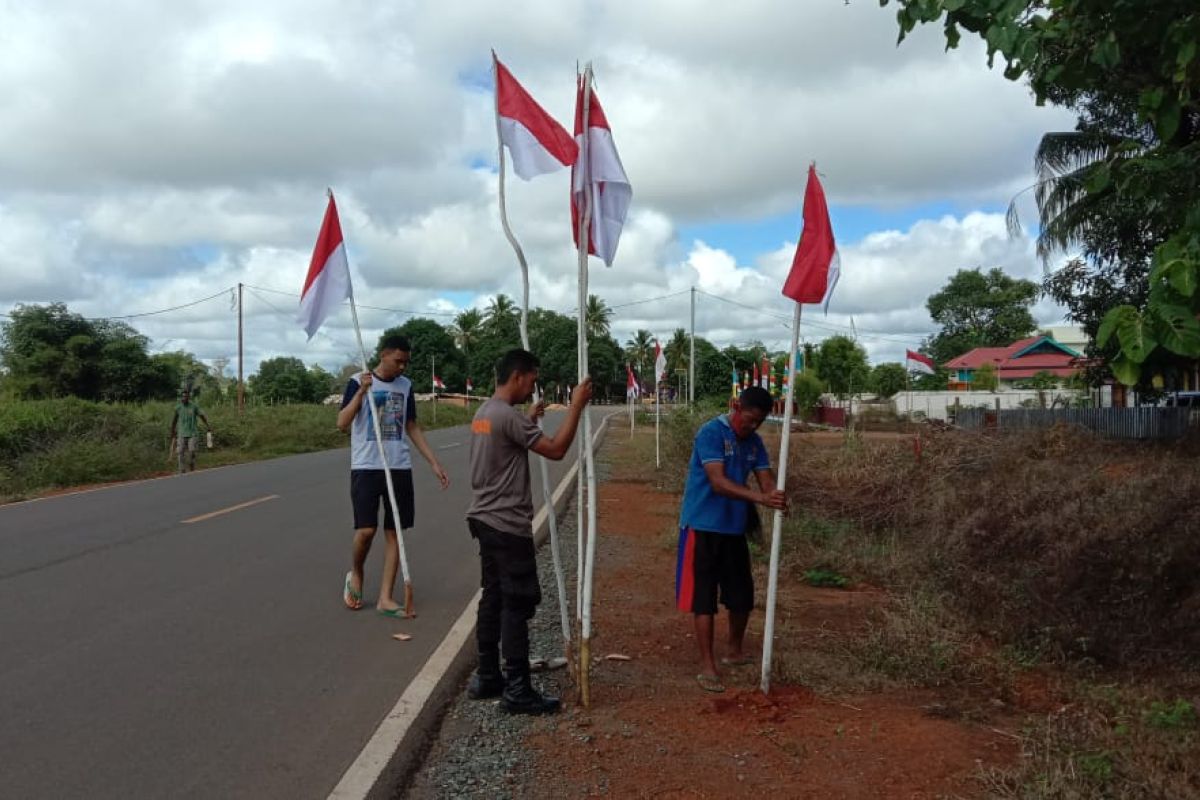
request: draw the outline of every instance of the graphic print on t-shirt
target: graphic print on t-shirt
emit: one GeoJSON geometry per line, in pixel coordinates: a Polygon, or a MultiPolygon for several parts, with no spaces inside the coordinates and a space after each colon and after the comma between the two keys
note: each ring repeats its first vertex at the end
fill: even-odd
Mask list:
{"type": "Polygon", "coordinates": [[[406,395],[402,392],[389,392],[385,390],[372,390],[373,408],[380,408],[380,425],[382,437],[385,441],[399,441],[403,439],[406,404],[406,395]]]}

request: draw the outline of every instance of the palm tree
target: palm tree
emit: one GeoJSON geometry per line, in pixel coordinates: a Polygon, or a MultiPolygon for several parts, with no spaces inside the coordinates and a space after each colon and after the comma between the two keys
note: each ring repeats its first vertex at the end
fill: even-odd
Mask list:
{"type": "Polygon", "coordinates": [[[668,372],[673,374],[676,369],[687,369],[690,361],[690,338],[684,328],[676,328],[664,349],[666,355],[668,372]]]}
{"type": "Polygon", "coordinates": [[[502,293],[495,296],[489,303],[486,313],[486,322],[494,327],[500,327],[509,320],[516,319],[520,312],[514,301],[502,293]]]}
{"type": "Polygon", "coordinates": [[[589,294],[586,306],[586,326],[589,339],[595,339],[607,337],[610,333],[610,324],[613,312],[606,302],[596,295],[589,294]]]}
{"type": "MultiPolygon", "coordinates": [[[[1036,183],[1034,187],[1039,220],[1039,230],[1036,243],[1038,255],[1046,262],[1057,253],[1070,251],[1110,226],[1115,206],[1120,202],[1115,191],[1100,191],[1093,188],[1103,170],[1106,175],[1111,161],[1136,156],[1140,151],[1129,148],[1128,138],[1092,129],[1079,131],[1051,132],[1042,136],[1035,154],[1036,183]]],[[[1014,196],[1008,209],[1007,220],[1010,233],[1019,236],[1021,229],[1014,196]]]]}
{"type": "Polygon", "coordinates": [[[653,370],[654,352],[654,338],[650,331],[643,329],[638,329],[633,338],[626,341],[625,354],[630,363],[635,366],[639,382],[644,383],[642,371],[646,366],[653,370]]]}
{"type": "Polygon", "coordinates": [[[456,316],[453,323],[450,327],[450,332],[454,339],[455,346],[465,354],[469,354],[472,346],[480,334],[483,322],[483,314],[477,309],[467,309],[456,316]]]}

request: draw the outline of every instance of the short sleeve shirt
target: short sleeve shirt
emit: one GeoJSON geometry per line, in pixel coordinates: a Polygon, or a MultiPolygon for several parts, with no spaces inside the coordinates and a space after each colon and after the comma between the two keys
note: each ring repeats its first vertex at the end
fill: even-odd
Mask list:
{"type": "Polygon", "coordinates": [[[721,462],[726,477],[738,485],[744,485],[753,472],[770,469],[770,461],[761,437],[755,432],[745,439],[738,439],[731,426],[727,415],[721,415],[702,426],[697,433],[689,466],[680,519],[680,526],[723,534],[744,535],[750,503],[744,501],[719,495],[713,489],[704,468],[705,464],[721,462]]]}
{"type": "MultiPolygon", "coordinates": [[[[372,372],[371,398],[365,397],[353,421],[351,431],[351,470],[365,469],[378,470],[384,469],[370,416],[372,407],[380,408],[380,427],[389,469],[412,469],[411,454],[405,434],[407,421],[416,421],[417,416],[411,381],[402,374],[387,382],[372,372]]],[[[356,376],[348,382],[340,408],[345,408],[359,390],[360,384],[356,376]]]]}
{"type": "Polygon", "coordinates": [[[531,538],[533,509],[528,458],[528,451],[544,434],[534,421],[508,403],[491,397],[481,405],[473,419],[471,427],[470,473],[474,497],[466,515],[497,530],[531,538]]]}
{"type": "Polygon", "coordinates": [[[196,437],[198,433],[198,419],[202,412],[196,402],[190,402],[186,405],[178,401],[174,410],[177,417],[177,433],[180,438],[196,437]]]}

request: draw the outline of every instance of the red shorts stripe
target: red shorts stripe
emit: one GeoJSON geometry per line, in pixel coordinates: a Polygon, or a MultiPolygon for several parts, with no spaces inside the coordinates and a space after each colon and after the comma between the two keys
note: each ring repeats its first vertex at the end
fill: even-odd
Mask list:
{"type": "Polygon", "coordinates": [[[683,527],[680,532],[677,562],[676,588],[677,608],[681,611],[692,613],[693,608],[695,584],[694,577],[694,560],[695,538],[694,533],[691,528],[683,527]]]}

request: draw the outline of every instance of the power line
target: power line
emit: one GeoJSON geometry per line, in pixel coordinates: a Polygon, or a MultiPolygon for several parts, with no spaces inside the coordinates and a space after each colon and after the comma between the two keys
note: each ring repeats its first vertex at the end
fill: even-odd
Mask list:
{"type": "Polygon", "coordinates": [[[126,315],[112,316],[105,316],[89,318],[83,318],[87,321],[99,321],[131,319],[157,315],[171,312],[198,305],[224,295],[228,292],[232,291],[235,287],[227,287],[212,295],[187,303],[163,309],[126,315]]]}
{"type": "MultiPolygon", "coordinates": [[[[376,310],[394,313],[408,314],[414,316],[430,316],[453,317],[457,316],[458,312],[419,311],[415,310],[381,307],[373,306],[357,303],[357,307],[363,309],[376,310]]],[[[247,288],[297,298],[301,296],[296,293],[273,289],[265,287],[259,287],[244,283],[243,285],[247,288]]]]}

